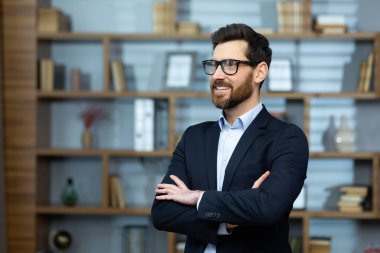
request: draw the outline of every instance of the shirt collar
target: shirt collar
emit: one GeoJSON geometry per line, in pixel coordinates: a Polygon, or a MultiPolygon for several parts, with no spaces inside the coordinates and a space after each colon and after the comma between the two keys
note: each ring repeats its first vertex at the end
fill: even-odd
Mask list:
{"type": "Polygon", "coordinates": [[[244,130],[245,131],[262,109],[263,107],[261,101],[258,105],[247,112],[243,114],[234,122],[232,126],[231,126],[225,118],[223,112],[222,113],[219,117],[218,122],[220,128],[222,131],[224,126],[225,127],[233,129],[240,128],[244,130]]]}

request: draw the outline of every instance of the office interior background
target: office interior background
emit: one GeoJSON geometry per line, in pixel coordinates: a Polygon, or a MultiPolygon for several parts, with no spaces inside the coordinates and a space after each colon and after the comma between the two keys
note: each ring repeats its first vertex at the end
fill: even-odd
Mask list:
{"type": "Polygon", "coordinates": [[[0,177],[0,253],[18,253],[59,251],[81,253],[183,252],[183,236],[154,230],[149,217],[155,186],[162,178],[170,161],[171,151],[187,126],[208,120],[216,120],[221,112],[210,103],[208,77],[203,72],[201,61],[211,57],[210,32],[229,23],[246,23],[269,38],[273,54],[273,69],[262,89],[262,101],[273,115],[296,124],[303,129],[308,138],[311,152],[305,187],[290,218],[290,239],[294,252],[313,253],[319,246],[324,252],[341,253],[358,253],[380,244],[380,137],[378,125],[380,121],[380,0],[316,0],[294,1],[259,0],[175,0],[167,1],[145,0],[39,0],[20,1],[0,0],[0,65],[2,150],[0,177]],[[349,203],[353,208],[343,208],[343,186],[366,192],[358,203],[349,203]]]}

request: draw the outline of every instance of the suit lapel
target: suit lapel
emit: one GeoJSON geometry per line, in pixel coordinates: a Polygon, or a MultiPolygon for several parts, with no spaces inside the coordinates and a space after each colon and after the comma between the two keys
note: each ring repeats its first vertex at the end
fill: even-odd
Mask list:
{"type": "Polygon", "coordinates": [[[254,141],[266,131],[266,127],[270,119],[270,115],[263,105],[263,108],[254,120],[246,130],[240,139],[232,155],[226,168],[223,185],[222,190],[228,190],[231,183],[236,170],[238,167],[242,159],[245,155],[247,151],[254,141]]]}
{"type": "Polygon", "coordinates": [[[210,190],[216,190],[217,188],[217,178],[216,180],[217,172],[217,154],[219,138],[220,133],[220,129],[217,122],[214,123],[211,127],[207,129],[205,137],[205,153],[204,151],[205,156],[204,158],[207,171],[208,179],[208,186],[210,190]]]}

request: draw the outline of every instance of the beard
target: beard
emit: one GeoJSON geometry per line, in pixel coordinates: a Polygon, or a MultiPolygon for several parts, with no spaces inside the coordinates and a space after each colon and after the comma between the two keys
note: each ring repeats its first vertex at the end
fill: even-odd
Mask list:
{"type": "Polygon", "coordinates": [[[228,109],[230,109],[240,104],[250,98],[253,93],[252,81],[253,77],[253,72],[252,75],[250,75],[244,80],[243,81],[239,87],[235,88],[233,86],[231,83],[216,80],[216,81],[211,84],[211,88],[212,100],[213,104],[218,108],[223,110],[228,109]],[[219,96],[215,95],[214,91],[214,87],[218,87],[216,86],[221,86],[230,88],[230,93],[229,97],[225,98],[225,96],[219,96]]]}

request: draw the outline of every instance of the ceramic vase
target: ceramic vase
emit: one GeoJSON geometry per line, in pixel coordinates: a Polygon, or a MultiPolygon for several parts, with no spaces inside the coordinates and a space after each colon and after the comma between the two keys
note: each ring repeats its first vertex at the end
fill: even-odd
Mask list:
{"type": "Polygon", "coordinates": [[[335,136],[337,131],[334,120],[335,122],[334,116],[330,116],[328,125],[324,132],[323,131],[322,139],[322,143],[324,147],[325,152],[336,152],[337,150],[335,140],[335,136]]]}
{"type": "Polygon", "coordinates": [[[92,146],[93,142],[93,138],[91,130],[88,128],[84,128],[82,135],[82,147],[85,149],[90,149],[92,146]]]}
{"type": "Polygon", "coordinates": [[[78,200],[78,195],[76,190],[73,184],[73,180],[72,178],[68,178],[65,186],[62,192],[61,199],[62,197],[62,201],[65,206],[75,206],[78,200]]]}
{"type": "Polygon", "coordinates": [[[350,152],[354,150],[355,143],[356,139],[356,137],[354,133],[349,127],[348,122],[348,118],[344,115],[342,115],[340,119],[340,125],[335,135],[335,139],[336,147],[339,152],[350,152]]]}

